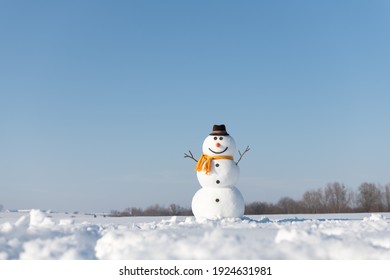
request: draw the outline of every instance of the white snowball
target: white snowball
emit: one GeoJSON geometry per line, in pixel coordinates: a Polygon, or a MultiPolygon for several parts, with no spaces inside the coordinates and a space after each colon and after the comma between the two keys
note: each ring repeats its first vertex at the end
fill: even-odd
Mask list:
{"type": "Polygon", "coordinates": [[[192,203],[192,210],[194,214],[197,219],[210,219],[233,218],[238,218],[243,216],[245,208],[244,200],[240,192],[237,188],[234,187],[230,188],[202,188],[196,192],[193,198],[192,203]]]}
{"type": "Polygon", "coordinates": [[[230,136],[222,136],[208,135],[210,136],[206,137],[203,143],[202,149],[204,154],[211,156],[216,155],[233,156],[236,150],[236,145],[234,139],[230,136]]]}
{"type": "Polygon", "coordinates": [[[237,183],[239,178],[240,170],[239,168],[233,160],[225,159],[219,160],[212,160],[211,169],[210,173],[207,174],[203,171],[198,171],[197,176],[198,180],[202,187],[219,188],[234,187],[237,183]]]}

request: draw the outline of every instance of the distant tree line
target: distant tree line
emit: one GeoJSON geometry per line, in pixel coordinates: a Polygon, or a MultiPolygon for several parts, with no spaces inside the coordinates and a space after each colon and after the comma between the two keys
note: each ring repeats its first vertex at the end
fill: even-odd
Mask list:
{"type": "Polygon", "coordinates": [[[157,205],[150,206],[145,209],[137,208],[135,207],[127,208],[122,211],[112,210],[111,212],[111,216],[166,216],[189,216],[193,215],[192,210],[187,208],[185,208],[175,204],[172,204],[167,207],[159,206],[161,205],[155,204],[157,205]]]}
{"type": "Polygon", "coordinates": [[[341,213],[364,212],[390,212],[390,183],[382,187],[375,184],[366,182],[361,184],[356,192],[348,188],[343,184],[338,182],[328,183],[325,187],[319,189],[306,191],[303,195],[301,199],[297,200],[287,197],[282,197],[277,203],[255,202],[246,205],[245,214],[287,214],[310,213],[341,213]]]}
{"type": "MultiPolygon", "coordinates": [[[[370,212],[390,212],[390,184],[383,186],[372,183],[365,182],[361,184],[356,192],[339,182],[328,183],[325,187],[313,190],[306,191],[303,195],[301,199],[297,200],[287,197],[283,197],[276,203],[263,202],[259,201],[250,203],[245,206],[245,215],[274,214],[335,213],[370,212]]],[[[191,209],[185,208],[175,204],[172,204],[167,207],[163,207],[156,204],[145,209],[137,208],[128,208],[122,211],[112,210],[110,216],[189,216],[193,215],[191,209]]]]}

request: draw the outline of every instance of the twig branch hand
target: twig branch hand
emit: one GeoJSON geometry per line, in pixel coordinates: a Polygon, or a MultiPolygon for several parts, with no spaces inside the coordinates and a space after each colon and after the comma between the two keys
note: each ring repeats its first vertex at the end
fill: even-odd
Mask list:
{"type": "Polygon", "coordinates": [[[192,159],[196,162],[198,162],[194,157],[191,151],[189,149],[189,154],[185,153],[184,154],[184,158],[188,158],[192,159]]]}
{"type": "Polygon", "coordinates": [[[236,163],[237,166],[238,164],[244,155],[244,154],[250,150],[249,146],[248,145],[243,153],[242,154],[239,150],[238,152],[240,156],[240,157],[236,163]]]}

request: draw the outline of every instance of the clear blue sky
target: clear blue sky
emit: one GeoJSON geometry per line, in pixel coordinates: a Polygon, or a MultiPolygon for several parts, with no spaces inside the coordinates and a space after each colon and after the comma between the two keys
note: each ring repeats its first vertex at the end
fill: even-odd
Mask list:
{"type": "Polygon", "coordinates": [[[390,1],[380,1],[181,1],[8,1],[0,0],[0,203],[7,208],[35,208],[74,211],[107,211],[135,206],[144,207],[157,203],[164,206],[173,203],[189,207],[193,196],[200,187],[194,169],[195,162],[183,158],[183,153],[189,150],[200,157],[203,140],[211,131],[212,125],[224,123],[241,151],[249,144],[251,149],[240,163],[241,173],[238,185],[247,203],[258,200],[273,202],[286,195],[298,200],[306,190],[319,188],[338,180],[354,190],[364,181],[382,184],[390,183],[390,1]]]}

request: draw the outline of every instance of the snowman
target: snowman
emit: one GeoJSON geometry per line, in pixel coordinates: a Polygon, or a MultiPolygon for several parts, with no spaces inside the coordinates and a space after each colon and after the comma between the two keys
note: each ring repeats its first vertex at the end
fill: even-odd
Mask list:
{"type": "Polygon", "coordinates": [[[199,160],[195,159],[190,151],[185,157],[191,158],[197,162],[195,169],[197,172],[197,177],[202,188],[196,192],[192,200],[192,211],[197,219],[210,219],[233,218],[239,218],[244,214],[245,206],[244,200],[240,192],[236,187],[240,172],[238,164],[244,154],[250,150],[248,146],[243,153],[239,152],[240,156],[239,160],[235,162],[233,157],[236,150],[236,145],[234,139],[227,133],[225,125],[214,125],[212,133],[204,139],[202,148],[203,153],[199,160]]]}

